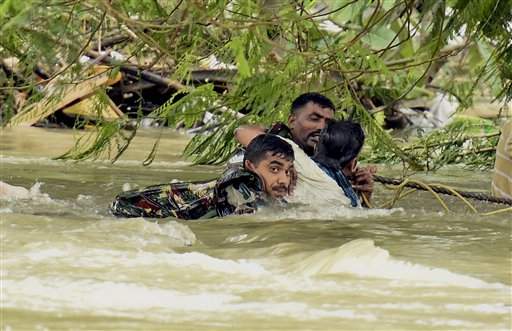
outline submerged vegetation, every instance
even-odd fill
[[[128,63],[141,69],[159,71],[168,83],[170,99],[149,111],[139,108],[132,111],[131,133],[125,130],[129,120],[97,121],[92,131],[62,158],[78,159],[93,158],[108,151],[114,161],[124,151],[139,128],[143,118],[153,118],[160,124],[190,128],[208,113],[215,114],[215,120],[206,124],[187,146],[185,153],[197,163],[214,164],[224,162],[236,147],[232,131],[239,125],[249,123],[269,124],[286,120],[291,100],[304,91],[319,91],[334,100],[341,117],[351,117],[359,120],[367,131],[369,147],[364,157],[371,162],[400,162],[412,169],[436,169],[445,164],[462,162],[470,166],[488,167],[492,165],[498,131],[492,122],[485,124],[486,132],[472,132],[473,122],[455,121],[444,129],[425,134],[406,144],[383,128],[383,116],[388,116],[406,100],[421,98],[433,98],[436,93],[448,93],[457,99],[459,112],[471,106],[475,98],[483,97],[503,105],[512,98],[512,3],[507,0],[351,0],[313,1],[251,0],[215,1],[127,0],[119,1],[97,0],[29,0],[25,1],[5,0],[0,5],[0,58],[17,57],[18,77],[0,72],[0,91],[2,119],[7,122],[16,112],[19,93],[26,96],[21,112],[35,111],[30,107],[50,91],[57,98],[62,87],[90,76],[92,63],[80,59],[96,51],[111,51],[113,47],[126,57],[107,62],[112,77]],[[192,75],[193,71],[205,67],[225,76],[223,87],[205,78],[200,82]],[[157,141],[144,161],[149,164],[159,150]],[[119,44],[108,47],[106,41],[116,37],[126,38]],[[105,55],[100,55],[91,62],[105,62]],[[35,77],[34,71],[45,72]]]

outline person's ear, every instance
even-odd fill
[[[349,169],[352,173],[356,171],[357,167],[357,158],[354,158],[349,162],[348,167]]]
[[[248,170],[254,172],[256,171],[256,168],[254,164],[249,160],[245,160],[244,167]]]
[[[342,170],[345,175],[350,176],[354,173],[357,168],[357,160],[358,159],[354,158],[345,165]]]
[[[291,114],[288,118],[288,127],[291,129],[293,129],[294,124],[296,120],[296,118],[295,114]]]

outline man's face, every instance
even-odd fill
[[[293,168],[293,160],[286,159],[279,155],[272,155],[267,152],[266,157],[257,164],[255,164],[248,160],[246,160],[245,167],[249,170],[257,174],[263,182],[265,192],[270,196],[274,198],[282,198],[288,194],[290,187]]]
[[[327,121],[333,118],[334,114],[334,110],[330,108],[323,108],[317,104],[312,102],[309,102],[303,107],[295,112],[295,114],[290,115],[288,123],[294,140],[308,155],[312,155],[315,147],[319,140],[321,131],[326,125]]]

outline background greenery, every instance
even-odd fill
[[[340,116],[356,118],[366,128],[370,148],[364,156],[370,161],[399,162],[414,169],[435,169],[445,164],[475,158],[477,166],[489,167],[492,162],[492,149],[497,139],[494,131],[471,144],[478,152],[460,155],[460,146],[469,139],[462,135],[473,123],[457,124],[406,147],[382,128],[382,113],[401,100],[433,96],[435,91],[448,91],[457,98],[463,108],[472,104],[474,97],[484,96],[505,103],[512,97],[512,2],[508,0],[394,0],[372,1],[363,0],[301,1],[265,0],[210,1],[204,0],[80,0],[2,0],[0,4],[0,58],[18,57],[25,84],[0,76],[3,118],[8,119],[15,111],[15,92],[29,92],[29,104],[41,99],[40,87],[52,80],[56,88],[87,77],[87,66],[78,62],[79,57],[109,36],[123,34],[133,39],[118,50],[128,57],[127,61],[148,69],[157,68],[170,79],[183,84],[167,102],[148,115],[174,126],[179,123],[191,128],[208,111],[218,115],[219,123],[205,127],[206,134],[195,135],[185,151],[195,162],[211,164],[224,162],[236,147],[233,137],[233,129],[243,123],[269,123],[286,120],[291,100],[304,91],[318,91],[334,99]],[[115,160],[137,132],[124,132],[125,122],[99,122],[91,135],[78,142],[76,148],[62,157],[82,160],[109,151]],[[218,93],[212,84],[195,84],[190,73],[212,54],[224,63],[236,65],[237,70],[223,93]],[[35,66],[45,70],[50,77],[42,82],[32,78]],[[150,162],[159,148],[157,141],[149,153],[146,162]],[[118,66],[113,63],[111,71],[117,72]],[[443,146],[433,153],[432,146]]]

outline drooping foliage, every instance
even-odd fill
[[[512,5],[509,0],[334,0],[330,1],[240,0],[79,0],[4,0],[0,5],[0,58],[17,57],[20,61],[21,74],[26,80],[18,91],[29,92],[31,104],[40,98],[39,87],[52,81],[56,87],[85,77],[89,64],[80,63],[79,58],[113,33],[128,35],[133,41],[120,49],[130,62],[149,68],[160,68],[169,79],[184,84],[173,97],[149,115],[172,126],[181,123],[189,128],[207,112],[216,113],[218,122],[205,126],[206,133],[194,136],[184,152],[198,163],[220,163],[227,159],[236,146],[232,131],[241,124],[254,123],[268,124],[286,120],[291,102],[299,93],[317,90],[334,100],[341,116],[357,118],[365,128],[372,146],[416,168],[425,168],[420,155],[401,148],[376,119],[379,113],[402,100],[431,95],[427,87],[448,91],[457,97],[463,106],[470,105],[473,97],[483,91],[488,95],[506,101],[512,96],[512,58],[511,31]],[[114,160],[134,135],[123,132],[123,124],[99,123],[89,140],[84,140],[65,157],[79,159],[96,156],[114,148]],[[227,91],[221,94],[215,92],[213,84],[197,86],[190,73],[213,55],[223,64],[236,66],[236,72],[230,78]],[[31,79],[35,66],[47,72],[48,78],[42,82]],[[6,98],[2,109],[8,118],[14,106],[13,98]],[[3,77],[0,88],[11,91],[14,82]],[[155,155],[157,143],[148,160]]]
[[[419,161],[419,165],[423,170],[434,171],[447,165],[452,164],[461,164],[470,169],[489,169],[493,167],[500,132],[492,122],[488,120],[481,120],[474,118],[462,117],[443,128],[427,134],[422,134],[418,137],[410,141],[407,145],[403,145],[403,152]],[[368,162],[375,163],[397,164],[402,161],[399,156],[380,147],[376,147],[363,151],[361,159]]]

